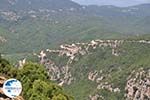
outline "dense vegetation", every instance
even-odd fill
[[[44,67],[38,64],[29,62],[21,68],[16,68],[11,65],[10,64],[7,60],[0,58],[0,75],[2,76],[6,76],[8,78],[15,78],[21,81],[23,86],[23,90],[22,95],[23,96],[25,100],[73,100],[73,98],[64,92],[62,88],[56,85],[55,83],[48,80],[47,72],[45,71]]]
[[[150,69],[150,61],[149,63],[150,57],[150,45],[149,43],[129,42],[130,40],[134,41],[145,40],[149,41],[150,39],[149,35],[144,35],[140,36],[136,36],[125,39],[125,42],[118,47],[117,49],[119,52],[119,56],[115,56],[111,54],[111,48],[107,47],[98,47],[97,49],[91,50],[90,49],[89,53],[83,56],[79,55],[76,56],[75,61],[73,61],[73,63],[69,65],[72,75],[72,77],[76,79],[69,86],[67,85],[65,86],[65,90],[69,93],[70,93],[74,96],[76,100],[85,100],[89,99],[89,96],[92,95],[98,94],[104,97],[104,100],[125,100],[125,92],[126,94],[125,88],[127,81],[128,76],[135,70],[135,72],[141,68],[145,69],[146,70]],[[97,78],[105,77],[104,78],[101,82],[102,83],[108,82],[106,83],[111,84],[113,88],[117,88],[116,87],[120,89],[120,93],[117,93],[111,92],[106,89],[97,89],[97,87],[100,83],[95,82],[97,81],[92,81],[88,79],[88,76],[90,72],[94,72],[96,71],[100,73],[98,74]],[[61,57],[54,53],[55,54],[50,54],[49,57],[52,61],[54,61],[57,66],[64,66],[66,63],[66,57]]]
[[[111,53],[111,48],[98,48],[94,50],[91,50],[89,54],[83,56],[79,55],[77,56],[76,61],[69,65],[71,68],[71,73],[75,79],[69,86],[66,85],[64,89],[70,94],[74,96],[76,100],[85,100],[89,99],[89,95],[99,94],[105,98],[105,100],[124,100],[125,86],[128,77],[133,70],[138,70],[139,68],[143,68],[146,70],[150,68],[150,45],[145,43],[132,43],[127,41],[136,40],[150,40],[150,18],[149,20],[150,12],[150,4],[146,4],[130,7],[125,7],[123,8],[111,6],[83,6],[75,3],[70,0],[0,0],[0,52],[5,59],[0,58],[0,74],[9,78],[13,77],[19,79],[23,84],[24,89],[22,95],[26,100],[72,100],[73,98],[69,96],[58,86],[53,82],[49,80],[49,78],[43,66],[32,62],[34,61],[38,61],[36,57],[32,54],[41,50],[49,48],[51,49],[58,48],[60,44],[71,44],[77,42],[86,42],[95,39],[122,39],[126,41],[119,47],[120,56],[113,56]],[[95,71],[102,72],[98,77],[104,76],[105,78],[100,82],[104,83],[107,82],[113,85],[114,88],[117,87],[121,90],[120,93],[114,93],[109,91],[105,89],[97,89],[98,83],[90,81],[88,78],[89,73]],[[57,66],[61,67],[65,65],[69,57],[61,57],[55,54],[52,55],[48,55],[52,61],[54,61]],[[27,58],[27,61],[33,61],[27,63],[21,68],[17,68],[13,66],[18,60]],[[6,39],[6,41],[2,41],[2,39]]]
[[[76,61],[75,61],[70,65],[72,74],[75,79],[71,85],[67,86],[64,88],[66,92],[74,96],[76,100],[87,100],[90,94],[91,95],[99,94],[102,95],[105,99],[106,100],[121,100],[119,99],[123,100],[126,98],[124,97],[125,91],[125,86],[127,81],[127,77],[130,75],[133,70],[137,70],[141,68],[148,70],[150,67],[150,61],[149,63],[150,55],[150,45],[146,43],[127,42],[131,40],[135,40],[137,41],[142,39],[146,40],[150,40],[150,39],[149,35],[144,35],[140,36],[127,38],[123,44],[119,46],[118,50],[119,50],[120,55],[118,56],[117,57],[111,54],[111,48],[98,48],[94,50],[91,50],[89,54],[82,56],[81,55],[77,56]],[[14,77],[22,81],[24,87],[26,87],[24,90],[22,94],[26,99],[33,100],[39,98],[45,98],[42,100],[47,100],[48,98],[52,98],[55,100],[54,98],[70,98],[66,100],[72,100],[72,98],[71,98],[65,94],[64,93],[62,89],[52,82],[48,80],[48,77],[44,68],[40,65],[33,63],[28,63],[21,68],[19,69],[13,67],[9,63],[9,62],[3,59],[1,62],[0,73],[5,76]],[[116,87],[120,88],[121,92],[119,93],[115,93],[111,92],[106,89],[97,89],[97,87],[98,83],[88,80],[88,77],[89,73],[95,71],[101,71],[102,69],[102,72],[98,77],[104,76],[105,78],[101,81],[102,83],[107,82],[113,85],[114,89]],[[56,63],[60,67],[65,65],[68,58],[64,57],[61,57],[55,54],[51,55],[49,55],[50,59]],[[43,91],[41,95],[37,95],[39,91]],[[35,60],[35,58],[31,58],[29,59]],[[59,99],[61,100],[65,100],[66,99]],[[109,75],[110,77],[107,76]]]
[[[26,53],[26,54],[34,52],[51,47],[57,47],[59,44],[77,41],[77,42],[82,41],[89,40],[97,38],[103,39],[118,38],[126,37],[127,35],[140,34],[149,34],[150,30],[149,28],[150,22],[149,18],[150,14],[150,5],[140,5],[132,7],[121,8],[112,6],[104,6],[100,7],[96,6],[85,6],[85,7],[75,3],[70,0],[58,0],[59,2],[55,0],[45,0],[47,1],[39,0],[26,0],[12,1],[13,5],[7,0],[1,0],[0,3],[1,7],[0,16],[0,36],[5,37],[7,41],[6,43],[0,44],[0,52],[1,52],[10,56],[15,56],[18,54],[22,55]]]
[[[106,100],[124,100],[125,88],[127,78],[131,73],[134,69],[135,71],[141,68],[143,68],[147,71],[150,67],[150,61],[149,63],[150,57],[150,46],[149,44],[129,43],[125,43],[119,48],[121,52],[121,53],[119,57],[114,57],[116,56],[111,55],[111,50],[106,48],[104,49],[99,48],[90,54],[86,56],[81,57],[78,61],[72,64],[72,72],[76,78],[77,80],[69,87],[67,87],[65,88],[75,96],[77,100],[86,100],[89,95],[92,94],[98,94],[102,95],[105,99]],[[95,82],[90,82],[92,81],[88,80],[88,76],[89,72],[94,72],[96,69],[99,73],[99,71],[102,70],[102,73],[97,77],[106,76],[104,80],[101,81],[101,83],[107,82],[114,85],[112,86],[114,87],[118,87],[122,90],[121,91],[120,93],[113,93],[107,90],[103,89],[101,90],[97,89],[97,85],[99,85]],[[82,91],[77,91],[79,88]],[[76,90],[76,91],[72,91],[72,90]]]

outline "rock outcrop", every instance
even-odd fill
[[[126,95],[126,100],[150,100],[150,70],[144,71],[146,70],[140,69],[137,71],[133,71],[131,75],[129,76],[127,80],[128,80],[125,88],[126,92],[125,97]]]
[[[51,51],[50,50],[46,52],[47,51],[42,50],[39,55],[37,54],[33,54],[39,57],[40,61],[40,63],[44,65],[47,70],[48,75],[50,76],[50,80],[52,80],[58,82],[58,85],[61,86],[65,84],[70,85],[71,83],[74,79],[71,74],[69,65],[72,63],[72,58],[73,57],[69,56],[70,58],[66,63],[66,65],[59,67],[59,65],[58,67],[56,63],[47,57],[47,53]],[[53,54],[55,52],[61,52],[58,50],[52,50]]]
[[[88,79],[92,81],[96,81],[95,80],[98,74],[98,72],[96,71],[92,72],[90,72],[88,76]]]
[[[75,77],[72,76],[71,68],[71,64],[74,62],[78,61],[78,57],[81,56],[87,55],[92,53],[93,50],[101,48],[110,48],[112,51],[112,55],[117,56],[121,55],[120,54],[119,49],[120,45],[121,45],[125,42],[147,43],[149,44],[150,42],[148,41],[141,40],[137,41],[133,41],[115,40],[104,40],[96,39],[98,40],[93,40],[89,42],[81,43],[66,44],[60,45],[60,48],[55,50],[56,49],[51,50],[53,49],[42,50],[39,54],[34,53],[39,59],[40,64],[43,64],[46,68],[51,80],[57,81],[60,86],[64,85],[65,84],[71,84],[72,81],[75,80]],[[66,60],[65,65],[61,66],[56,64],[56,62],[52,60],[49,56],[51,56],[52,55],[56,55],[58,57],[63,57],[68,60]],[[100,77],[96,78],[98,73],[96,72],[90,72],[88,76],[88,79],[92,81],[95,81],[99,83],[104,77]],[[115,89],[114,92],[118,92],[120,91],[119,89]],[[103,85],[102,83],[101,85]],[[108,87],[107,85],[106,87]]]
[[[103,80],[107,78],[111,78],[112,77],[108,74],[109,75],[103,74],[103,71],[102,70],[98,71],[96,70],[92,72],[89,72],[88,79],[91,81],[97,83],[95,84],[99,84],[97,86],[97,90],[104,89],[108,90],[108,91],[116,93],[120,93],[120,91],[121,91],[118,87],[114,88],[113,84],[103,81]]]
[[[92,96],[92,95],[89,96],[89,100],[104,100],[104,97],[100,96],[102,95],[96,94]]]
[[[43,50],[38,54],[34,53],[40,60],[40,64],[46,65],[45,66],[47,70],[51,80],[54,80],[59,82],[58,84],[62,86],[64,84],[71,84],[72,81],[75,80],[72,75],[70,70],[71,68],[70,64],[71,65],[73,61],[76,61],[77,56],[80,55],[82,56],[87,54],[91,53],[91,49],[97,49],[98,47],[105,48],[103,47],[108,47],[112,48],[112,55],[119,56],[119,53],[117,49],[123,42],[123,40],[92,40],[92,41],[85,43],[80,43],[68,44],[60,45],[60,49],[56,50],[46,49],[48,50]],[[49,55],[54,54],[58,55],[58,57],[61,56],[65,57],[65,55],[68,59],[66,63],[66,65],[59,67],[58,66],[56,63],[47,57],[48,53]],[[96,73],[90,73],[89,75],[89,79],[94,81],[96,77]]]
[[[4,11],[0,12],[0,13],[4,19],[5,19],[9,21],[16,21],[20,18],[15,12],[11,11]]]
[[[0,36],[0,43],[4,43],[8,41],[4,38],[5,37]]]
[[[21,68],[25,65],[26,61],[25,57],[23,60],[19,60],[19,65],[18,65],[20,69],[21,66]]]

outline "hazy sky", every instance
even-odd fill
[[[129,6],[141,4],[146,3],[150,3],[150,0],[73,0],[71,1],[75,1],[81,4],[86,4],[87,5],[92,4],[105,5],[109,5],[122,6]]]

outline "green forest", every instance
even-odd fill
[[[0,76],[4,76],[8,78],[15,78],[21,81],[22,82],[23,90],[22,95],[25,100],[74,100],[73,97],[65,93],[63,89],[53,82],[49,80],[49,77],[43,66],[36,63],[34,63],[30,62],[25,65],[21,68],[20,69],[16,68],[12,65],[6,60],[2,58],[0,58]]]
[[[14,78],[22,82],[23,90],[20,96],[25,100],[150,100],[150,3],[124,7],[119,7],[112,5],[105,5],[101,6],[95,5],[85,5],[79,4],[73,0],[0,0],[0,81],[2,77],[8,79]],[[4,80],[0,83],[0,100],[4,96],[7,100],[7,96],[4,95],[1,90]]]

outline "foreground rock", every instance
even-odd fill
[[[17,97],[14,99],[9,98],[5,95],[4,94],[2,88],[3,85],[6,80],[6,78],[1,76],[0,77],[0,100],[24,100],[21,96]]]

